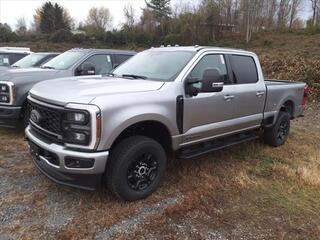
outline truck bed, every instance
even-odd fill
[[[265,82],[267,92],[267,96],[265,108],[265,112],[277,112],[282,106],[278,104],[283,104],[290,100],[292,104],[293,108],[292,117],[296,117],[302,114],[302,110],[301,101],[303,97],[305,84],[306,83],[286,80],[272,80],[266,79]]]

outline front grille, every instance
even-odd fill
[[[30,118],[31,126],[39,127],[43,129],[48,133],[57,136],[57,135],[61,136],[62,134],[62,128],[61,126],[63,110],[61,109],[44,106],[37,104],[31,101],[29,101],[28,111],[30,115],[32,110],[35,110],[39,113],[40,117],[40,121],[36,123],[32,122]]]

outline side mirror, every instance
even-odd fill
[[[185,91],[187,95],[192,96],[197,96],[198,94],[201,90],[201,86],[202,84],[198,78],[188,77],[185,82]]]
[[[95,68],[93,64],[89,63],[83,63],[78,69],[78,75],[95,75],[96,71],[95,73]]]
[[[221,92],[223,89],[224,82],[223,79],[223,75],[220,74],[219,70],[214,68],[210,68],[205,70],[203,75],[202,82],[201,92]]]

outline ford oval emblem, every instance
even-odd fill
[[[33,122],[37,124],[40,123],[41,119],[41,117],[40,113],[36,110],[32,110],[30,114],[30,118],[32,121]]]

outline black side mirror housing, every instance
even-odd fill
[[[223,75],[221,75],[218,69],[212,68],[210,68],[205,70],[203,75],[202,82],[201,92],[221,92],[223,89],[224,83],[223,79]]]
[[[198,78],[188,77],[185,82],[185,91],[187,95],[193,96],[197,96],[198,94],[201,90],[201,83],[199,79]]]
[[[95,75],[96,73],[94,65],[90,63],[83,63],[78,69],[78,75]]]

